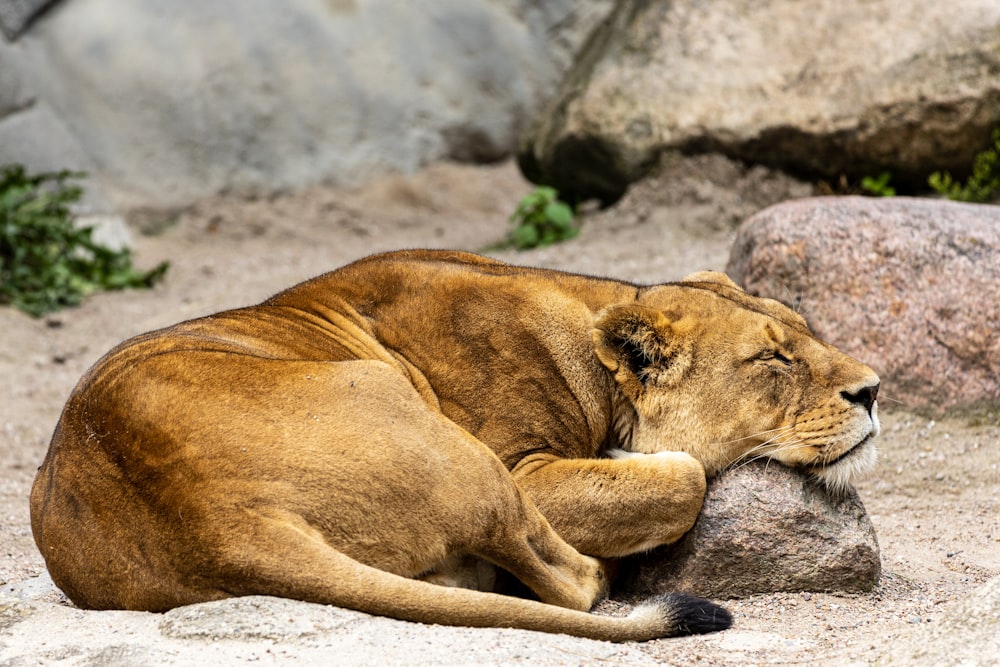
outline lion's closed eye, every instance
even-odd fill
[[[754,358],[756,361],[767,362],[774,362],[789,367],[792,365],[792,359],[781,352],[780,351],[768,348],[762,351]]]

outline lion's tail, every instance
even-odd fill
[[[293,573],[286,569],[275,583],[277,590],[261,590],[252,592],[290,597],[348,608],[368,613],[421,623],[476,627],[504,627],[558,633],[609,641],[642,641],[658,638],[724,630],[732,624],[729,611],[706,600],[682,594],[669,594],[650,600],[625,617],[602,616],[520,598],[459,588],[451,588],[399,576],[365,565],[331,549],[326,555],[326,566],[334,567],[318,580],[315,573]]]

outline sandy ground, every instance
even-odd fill
[[[504,235],[507,215],[530,188],[509,162],[492,167],[435,166],[409,177],[388,177],[357,191],[327,188],[251,200],[215,198],[176,215],[146,215],[134,220],[136,262],[143,267],[165,259],[173,263],[166,281],[152,290],[97,295],[78,308],[37,320],[0,307],[0,660],[0,664],[182,663],[206,650],[205,637],[182,635],[157,654],[157,624],[147,637],[122,615],[74,610],[52,588],[30,535],[27,495],[63,402],[84,370],[115,343],[137,333],[221,309],[253,303],[296,282],[372,252],[401,247],[484,248]],[[720,634],[599,650],[586,641],[566,638],[563,644],[530,632],[439,629],[388,621],[373,631],[395,639],[356,656],[355,663],[499,663],[518,660],[540,664],[645,664],[660,661],[676,664],[866,664],[875,661],[887,645],[922,642],[924,627],[939,622],[950,607],[1000,572],[1000,458],[996,454],[1000,428],[998,415],[928,421],[882,399],[885,429],[879,472],[858,487],[880,537],[884,574],[876,591],[860,597],[813,593],[766,595],[727,603],[737,619],[734,629]],[[677,279],[694,270],[724,268],[735,225],[756,210],[786,198],[812,194],[811,187],[761,169],[745,170],[716,157],[665,162],[662,176],[639,185],[615,208],[586,215],[582,235],[572,242],[536,251],[492,253],[512,261],[649,282]],[[334,640],[310,654],[292,634],[286,643],[249,634],[239,649],[212,643],[213,661],[313,662],[334,654],[351,663]],[[45,636],[44,625],[3,621],[14,597],[58,619],[59,637]],[[410,640],[430,651],[428,660],[414,660]],[[145,651],[139,660],[123,634]],[[485,643],[498,649],[469,652]],[[110,649],[97,651],[105,634]]]

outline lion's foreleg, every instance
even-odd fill
[[[516,481],[560,535],[580,552],[599,557],[619,557],[648,550],[660,545],[675,542],[692,527],[701,509],[706,487],[705,471],[693,457],[679,452],[665,452],[653,455],[628,454],[616,459],[563,459],[555,457],[533,458],[512,471]]]

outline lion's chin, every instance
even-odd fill
[[[875,441],[875,430],[867,436],[858,444],[830,465],[812,469],[813,475],[819,480],[832,492],[839,495],[847,491],[855,481],[859,480],[875,468],[878,458],[878,451]]]

